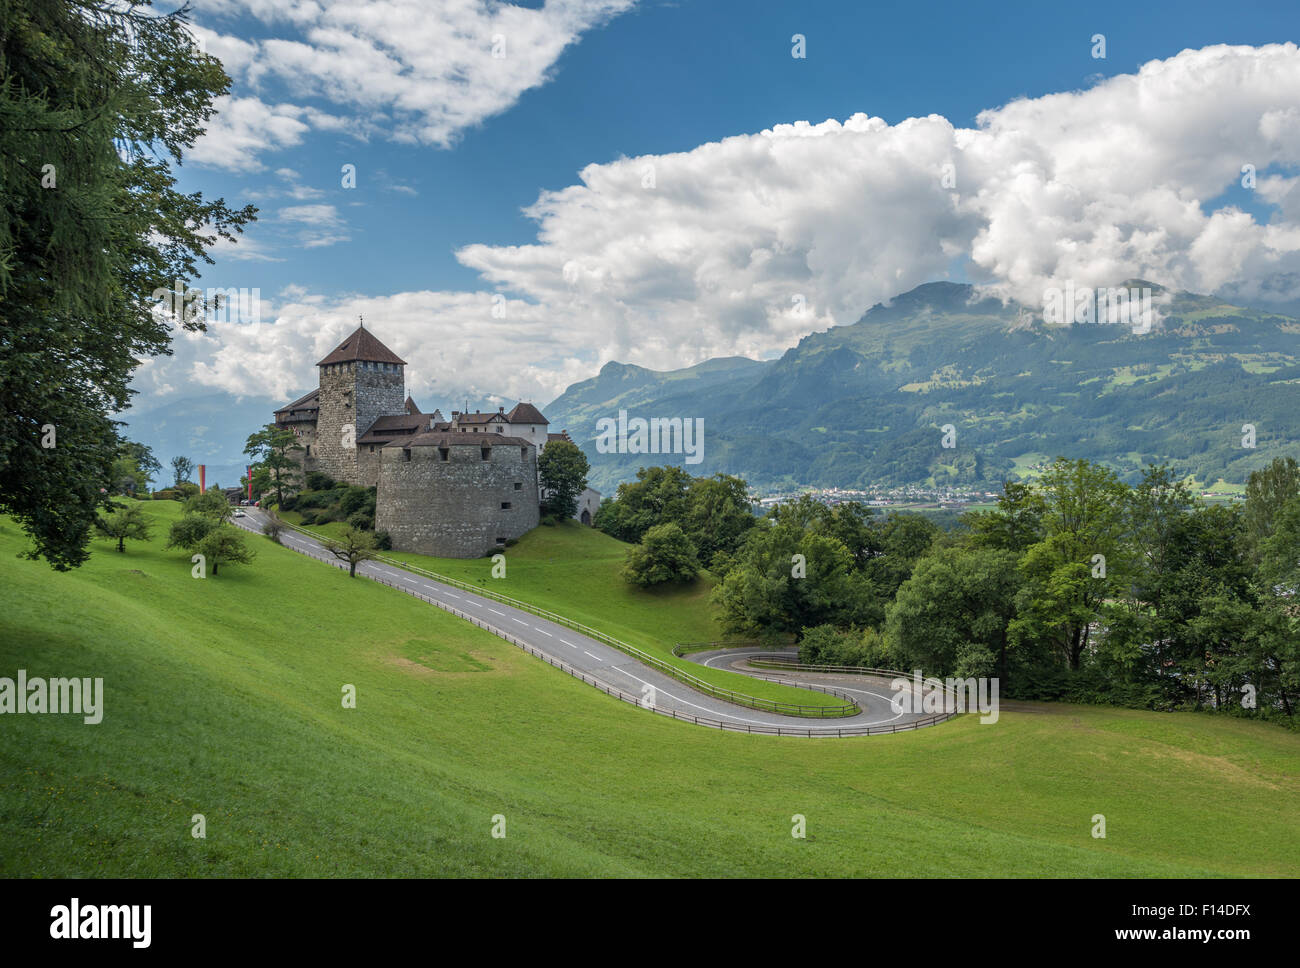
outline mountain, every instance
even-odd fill
[[[245,472],[247,458],[242,454],[248,436],[270,420],[273,408],[285,402],[261,397],[237,397],[221,391],[211,391],[202,396],[186,397],[154,403],[143,400],[115,417],[127,424],[121,432],[126,437],[149,445],[163,467],[153,485],[160,488],[172,483],[171,458],[183,455],[206,467],[206,483],[235,487]]]
[[[972,286],[941,282],[922,285],[866,312],[858,322],[807,336],[777,360],[761,362],[729,357],[666,373],[610,362],[592,379],[571,386],[545,409],[554,429],[567,428],[592,461],[591,484],[608,493],[645,465],[684,462],[681,455],[597,453],[597,420],[627,410],[629,417],[704,418],[703,462],[687,467],[693,474],[734,473],[760,488],[991,484],[1028,475],[1031,465],[1061,455],[1103,461],[1131,481],[1149,461],[1164,462],[1203,481],[1238,481],[1282,452],[1296,453],[1300,407],[1300,323],[1293,317],[1131,279],[1123,286],[1151,288],[1158,318],[1148,333],[1117,324],[1048,325],[1038,309],[976,297]],[[944,449],[941,428],[952,424],[957,446]],[[1243,447],[1244,424],[1254,425],[1257,447]]]

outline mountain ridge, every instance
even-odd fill
[[[667,372],[608,362],[596,377],[572,385],[545,408],[553,424],[565,427],[593,461],[592,485],[607,492],[645,465],[683,462],[680,455],[598,453],[595,422],[625,409],[631,415],[706,419],[706,457],[691,473],[733,472],[761,488],[987,485],[1024,476],[1029,463],[1059,454],[1105,461],[1131,481],[1149,461],[1166,462],[1203,480],[1237,481],[1297,440],[1290,419],[1300,404],[1300,322],[1285,314],[1233,305],[1217,297],[1174,291],[1147,280],[1131,279],[1123,287],[1150,288],[1160,316],[1149,334],[1111,323],[1050,325],[1028,307],[986,296],[967,283],[930,282],[870,308],[855,322],[809,334],[774,360],[741,362],[730,356]],[[958,445],[942,448],[940,428],[952,424]],[[1245,424],[1256,426],[1257,447],[1241,446]]]

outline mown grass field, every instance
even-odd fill
[[[104,677],[105,719],[93,727],[72,716],[0,716],[0,873],[6,876],[837,875],[1283,875],[1300,872],[1300,736],[1268,725],[1209,716],[1048,705],[1004,709],[997,725],[981,726],[975,716],[901,735],[814,741],[722,733],[664,719],[604,696],[483,632],[398,592],[324,567],[257,537],[258,560],[195,581],[186,555],[136,543],[122,556],[98,540],[90,563],[65,575],[15,556],[27,543],[13,523],[0,518],[0,675]],[[793,814],[807,817],[807,840],[791,838]],[[341,708],[342,685],[356,685],[357,709]],[[207,817],[207,839],[189,836],[196,812]],[[1106,815],[1107,839],[1089,836],[1096,813]],[[506,817],[505,839],[490,836],[496,814]]]

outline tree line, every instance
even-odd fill
[[[1167,467],[1150,465],[1132,486],[1101,464],[1058,458],[1034,483],[1008,483],[994,509],[967,513],[947,532],[917,513],[880,514],[854,501],[829,507],[809,496],[781,504],[762,517],[752,515],[743,480],[729,477],[692,478],[679,468],[645,468],[602,507],[595,523],[609,534],[633,542],[624,575],[637,584],[692,580],[705,563],[718,579],[712,598],[727,633],[798,643],[803,661],[900,669],[940,676],[999,676],[1004,696],[1112,702],[1156,708],[1199,706],[1267,711],[1292,717],[1300,681],[1300,470],[1292,458],[1280,458],[1250,476],[1245,501],[1234,505],[1205,503]]]

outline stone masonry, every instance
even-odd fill
[[[380,463],[376,529],[388,531],[395,549],[445,557],[466,558],[484,556],[539,525],[536,448],[524,439],[493,434],[432,433],[384,447]]]

